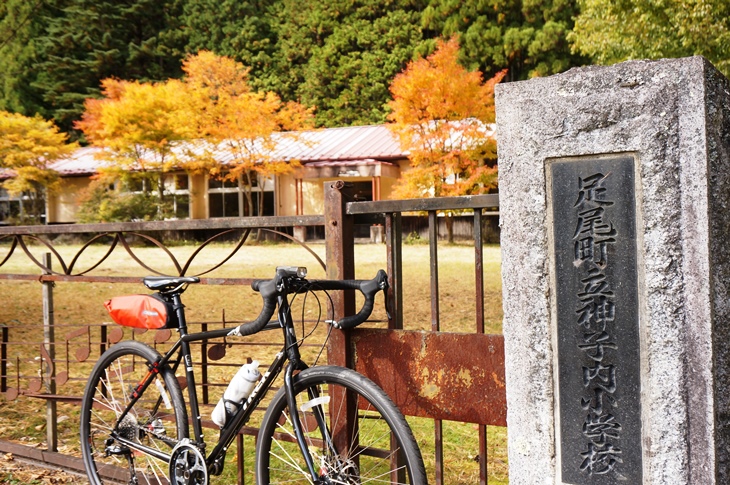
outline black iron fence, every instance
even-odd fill
[[[41,453],[35,448],[24,449],[18,443],[0,442],[0,451],[39,457],[49,463],[71,469],[82,469],[72,444],[59,446],[59,434],[75,427],[60,418],[57,407],[78,404],[86,376],[94,361],[108,346],[124,339],[140,339],[162,348],[172,339],[169,331],[144,332],[97,323],[56,324],[54,318],[66,309],[54,308],[54,285],[61,283],[114,284],[139,282],[139,278],[109,273],[104,264],[122,253],[127,264],[142,268],[145,274],[191,275],[194,268],[204,285],[246,285],[261,275],[215,276],[217,270],[232,262],[250,238],[253,230],[263,229],[277,237],[299,244],[330,278],[354,278],[356,263],[354,256],[355,221],[370,220],[383,227],[387,268],[391,281],[388,325],[333,333],[328,342],[327,358],[330,362],[355,368],[381,385],[406,415],[433,423],[426,439],[429,443],[432,482],[438,485],[451,482],[444,468],[444,446],[452,446],[444,431],[444,422],[467,422],[478,442],[478,453],[472,458],[478,466],[479,483],[507,483],[504,450],[505,403],[503,339],[499,336],[485,334],[485,302],[483,262],[484,234],[494,225],[485,223],[499,209],[496,195],[403,201],[351,202],[350,186],[338,181],[327,186],[324,216],[244,218],[85,225],[16,227],[0,228],[0,289],[17,281],[39,281],[42,297],[31,298],[32,305],[43,306],[42,321],[34,322],[33,329],[19,318],[0,323],[0,391],[4,396],[2,406],[7,409],[26,398],[46,400],[45,426],[47,451]],[[475,306],[470,333],[441,332],[442,304],[439,281],[439,212],[456,210],[472,214],[474,251],[473,282]],[[415,213],[428,214],[429,267],[428,300],[430,307],[430,331],[417,330],[403,319],[405,305],[426,305],[426,301],[404,301],[403,217]],[[233,341],[201,342],[195,354],[201,374],[199,395],[206,404],[211,403],[210,392],[225,384],[208,377],[217,368],[234,367],[255,348],[274,344],[263,338],[247,344]],[[209,236],[183,258],[157,236],[172,231],[205,231]],[[318,227],[324,234],[324,259],[309,246],[291,237],[305,227]],[[206,247],[226,239],[230,252],[222,260],[198,262]],[[238,437],[238,483],[245,482],[244,435],[256,436],[256,426],[250,426]],[[74,254],[64,257],[53,238],[77,236],[83,240]],[[192,322],[203,329],[237,324],[223,313],[220,317]],[[353,295],[343,294],[334,296],[336,311],[351,312],[355,304]],[[29,259],[39,270],[35,272],[12,272],[14,260]],[[155,247],[161,258],[151,262],[139,255],[139,244]],[[96,247],[97,261],[88,262],[82,257]],[[497,460],[488,450],[501,449]],[[43,248],[44,256],[37,256],[37,247]]]

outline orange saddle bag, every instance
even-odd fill
[[[111,317],[117,324],[130,327],[149,329],[175,328],[177,324],[177,318],[171,302],[165,300],[158,294],[150,295],[130,295],[120,296],[107,300],[104,304]]]

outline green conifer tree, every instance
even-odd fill
[[[425,5],[421,0],[335,0],[327,2],[301,2],[294,0],[282,0],[273,14],[276,21],[277,45],[274,68],[277,81],[275,89],[284,99],[295,100],[316,108],[315,116],[319,126],[337,126],[383,122],[388,112],[386,106],[390,97],[388,87],[393,77],[403,69],[422,43],[422,35],[419,23],[419,12]]]
[[[579,12],[575,0],[495,0],[488,2],[473,0],[430,0],[429,6],[423,11],[422,26],[435,31],[445,38],[458,34],[462,48],[461,62],[470,69],[478,69],[489,76],[504,68],[508,69],[507,80],[515,80],[554,74],[584,63],[585,59],[572,53],[566,37],[573,27],[573,17]]]
[[[250,69],[249,76],[251,86],[254,90],[269,91],[276,83],[272,67],[274,52],[276,48],[276,40],[271,15],[272,6],[276,4],[278,0],[186,0],[184,7],[183,20],[188,37],[187,52],[195,54],[202,50],[206,50],[235,59]]]
[[[15,94],[21,98],[11,109],[26,112],[34,110],[33,100],[37,100],[36,112],[53,119],[64,132],[72,132],[74,122],[82,115],[84,98],[99,96],[101,79],[112,77],[147,81],[182,76],[180,64],[186,39],[178,20],[183,0],[56,0],[42,3],[48,7],[32,11],[30,21],[32,29],[23,39],[15,38],[14,43],[27,42],[28,46],[24,50],[16,44],[14,60],[19,70],[25,70],[24,80],[29,87],[29,92]]]

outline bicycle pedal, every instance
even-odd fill
[[[125,446],[123,446],[116,444],[118,445],[107,446],[105,449],[105,453],[107,457],[115,455],[129,455],[131,452],[129,448]]]

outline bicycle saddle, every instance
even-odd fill
[[[186,284],[198,283],[201,279],[197,277],[176,277],[154,276],[143,278],[143,282],[146,287],[150,289],[165,292]]]

